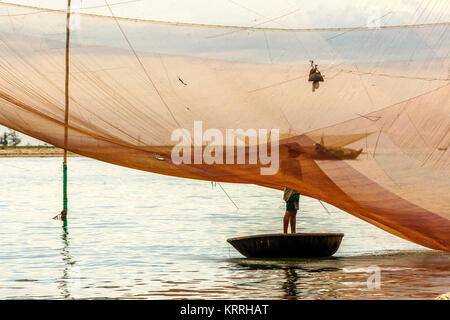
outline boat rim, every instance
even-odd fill
[[[302,233],[288,234],[284,234],[280,233],[282,234],[265,234],[236,237],[227,239],[228,242],[232,241],[250,239],[261,238],[265,238],[286,237],[312,237],[316,236],[325,237],[344,237],[344,233]]]

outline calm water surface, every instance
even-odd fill
[[[0,164],[0,299],[42,298],[63,299],[81,298],[160,299],[429,299],[450,291],[450,254],[426,249],[393,236],[327,204],[328,214],[317,200],[301,196],[301,212],[298,217],[298,232],[342,232],[346,234],[335,257],[324,259],[273,260],[246,259],[226,242],[226,238],[255,234],[280,232],[284,206],[281,192],[250,185],[221,184],[239,208],[239,211],[218,187],[212,188],[211,183],[162,176],[119,167],[84,158],[69,158],[69,220],[66,226],[52,219],[62,208],[62,159],[28,158],[2,158]],[[380,288],[368,289],[367,281],[373,266],[380,268]]]

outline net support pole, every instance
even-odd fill
[[[63,172],[63,210],[61,213],[61,219],[66,222],[67,216],[68,205],[67,184],[67,156],[68,134],[69,105],[69,68],[70,28],[71,4],[71,0],[68,0],[67,5],[66,30],[66,37],[65,60],[65,115],[64,138],[64,149]]]

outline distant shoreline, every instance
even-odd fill
[[[52,146],[14,146],[16,147],[8,146],[0,146],[0,158],[19,157],[63,157],[64,150],[60,148]],[[79,157],[81,156],[71,152],[67,152],[69,157]]]

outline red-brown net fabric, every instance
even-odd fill
[[[280,189],[286,186],[299,190],[302,194],[323,200],[391,233],[429,248],[450,251],[450,192],[449,165],[450,121],[449,58],[450,40],[447,23],[379,28],[290,30],[274,29],[256,29],[167,23],[86,15],[81,15],[80,28],[72,30],[70,52],[70,105],[67,149],[85,156],[131,168],[180,177],[239,183],[249,183]],[[0,4],[0,124],[60,147],[64,147],[65,12]],[[194,121],[202,120],[203,130],[214,128],[224,133],[226,129],[279,129],[280,170],[274,175],[260,175],[261,164],[175,164],[171,162],[172,131],[182,127],[193,133]],[[310,58],[314,59],[326,79],[314,93],[308,80]]]

